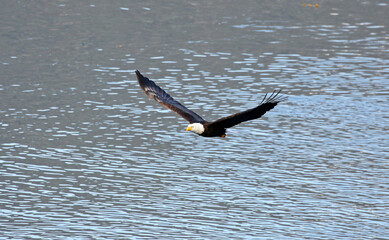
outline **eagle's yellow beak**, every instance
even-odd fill
[[[190,127],[189,125],[186,130],[187,131],[191,131],[192,129],[191,125]]]

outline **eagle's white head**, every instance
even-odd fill
[[[198,123],[192,123],[194,124],[189,124],[186,130],[187,131],[191,131],[198,134],[202,134],[205,130],[204,126],[202,125],[204,124]]]

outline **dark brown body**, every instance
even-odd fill
[[[206,137],[225,137],[226,131],[226,129],[224,128],[214,127],[212,126],[212,122],[205,122],[207,123],[203,123],[204,128],[204,132],[201,134],[199,135]]]

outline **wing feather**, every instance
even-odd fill
[[[212,127],[228,128],[232,127],[243,122],[259,118],[265,114],[268,111],[274,108],[279,102],[284,101],[288,98],[283,96],[278,96],[281,91],[281,90],[277,91],[274,91],[268,98],[267,96],[268,94],[265,95],[260,105],[254,108],[241,112],[222,118],[215,121],[210,124]]]
[[[194,112],[188,109],[177,101],[175,100],[168,94],[151,80],[144,76],[136,69],[136,73],[139,85],[146,95],[153,99],[165,107],[175,112],[191,123],[201,123],[206,121],[204,119]]]

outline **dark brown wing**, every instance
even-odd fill
[[[267,93],[265,96],[260,105],[254,108],[232,115],[219,119],[211,123],[210,126],[214,127],[223,128],[229,128],[241,123],[247,121],[259,118],[263,115],[268,111],[274,108],[278,103],[287,99],[287,97],[279,96],[279,94],[281,90],[277,91],[274,91],[267,99]]]
[[[136,72],[137,78],[140,86],[145,93],[147,95],[165,107],[175,112],[191,123],[201,123],[206,121],[194,112],[188,109],[177,101],[175,100],[168,94],[151,80],[143,76],[137,69]]]

